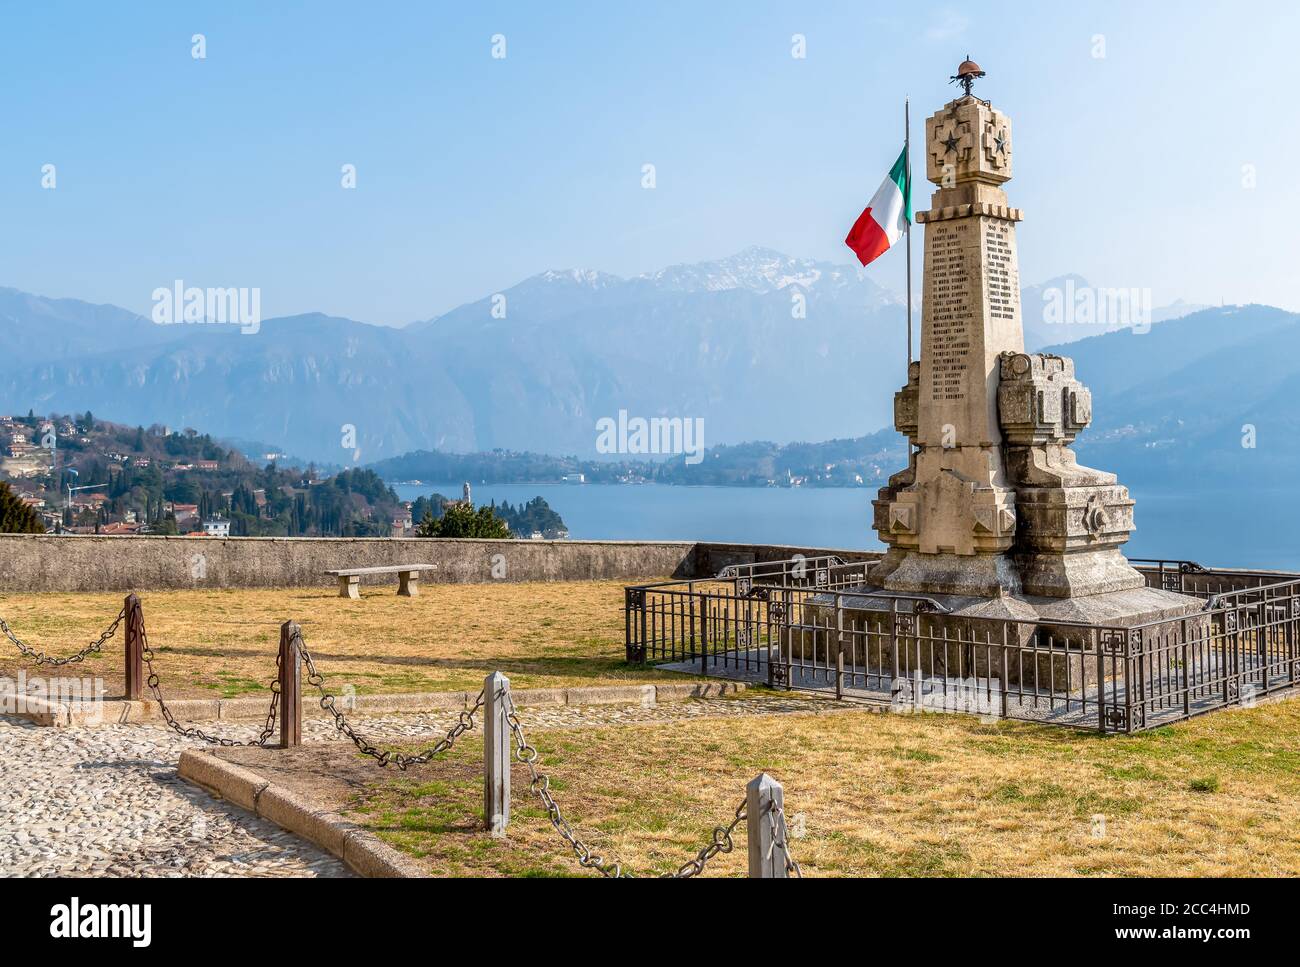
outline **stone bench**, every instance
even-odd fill
[[[429,564],[405,564],[407,565],[377,566],[330,570],[323,573],[337,577],[340,597],[359,599],[360,578],[365,575],[397,573],[399,577],[398,596],[418,596],[418,582],[420,572],[437,570],[437,565]]]

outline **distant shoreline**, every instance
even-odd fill
[[[479,479],[468,481],[473,486],[541,486],[570,487],[576,489],[587,487],[627,487],[654,486],[678,488],[751,489],[798,489],[873,490],[885,485],[886,481],[868,484],[806,482],[797,484],[756,482],[712,483],[692,483],[644,480],[632,481],[595,481],[579,482],[554,479]],[[450,486],[449,481],[397,480],[384,479],[384,483],[390,487],[421,487]]]

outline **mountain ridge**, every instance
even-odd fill
[[[904,302],[857,267],[794,257],[755,245],[723,259],[671,266],[627,279],[594,270],[548,270],[484,298],[403,328],[385,327],[319,312],[266,319],[254,335],[232,325],[158,324],[126,309],[0,290],[0,409],[110,412],[126,422],[202,425],[220,436],[253,439],[324,462],[347,465],[425,448],[469,452],[506,448],[592,454],[598,420],[625,410],[637,416],[704,419],[706,447],[763,438],[785,443],[812,438],[853,438],[892,422],[892,393],[903,382]]]

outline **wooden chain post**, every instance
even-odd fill
[[[294,622],[286,621],[281,628],[279,655],[280,661],[279,675],[280,697],[280,748],[296,747],[301,744],[301,723],[302,717],[301,694],[301,666],[302,662],[299,646],[300,627]]]
[[[124,609],[125,613],[124,622],[125,626],[124,641],[125,665],[124,671],[125,691],[125,699],[138,701],[143,698],[144,673],[143,656],[143,618],[141,602],[137,594],[131,593],[125,598]]]

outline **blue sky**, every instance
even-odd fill
[[[22,4],[0,3],[0,285],[148,310],[153,289],[179,278],[198,286],[259,286],[264,316],[318,310],[387,325],[428,317],[549,268],[588,267],[629,275],[764,244],[795,255],[849,262],[842,238],[898,153],[903,95],[912,95],[914,131],[953,94],[946,80],[967,51],[989,72],[977,90],[1013,118],[1017,157],[1010,198],[1027,213],[1019,235],[1022,278],[1027,284],[1074,271],[1101,285],[1151,287],[1156,301],[1263,302],[1300,310],[1294,225],[1300,140],[1292,74],[1300,16],[1294,3],[893,4],[740,2],[698,3],[441,3]],[[881,283],[902,290],[902,258],[892,252],[870,268]],[[340,188],[341,165],[357,165],[357,190]],[[57,189],[40,188],[45,164],[57,165]],[[207,59],[190,56],[194,33],[206,35]],[[506,59],[491,58],[491,37],[506,35]],[[656,165],[657,188],[640,187],[645,163]],[[806,36],[807,58],[790,57],[795,33]],[[1244,165],[1254,165],[1255,188],[1243,187]]]

